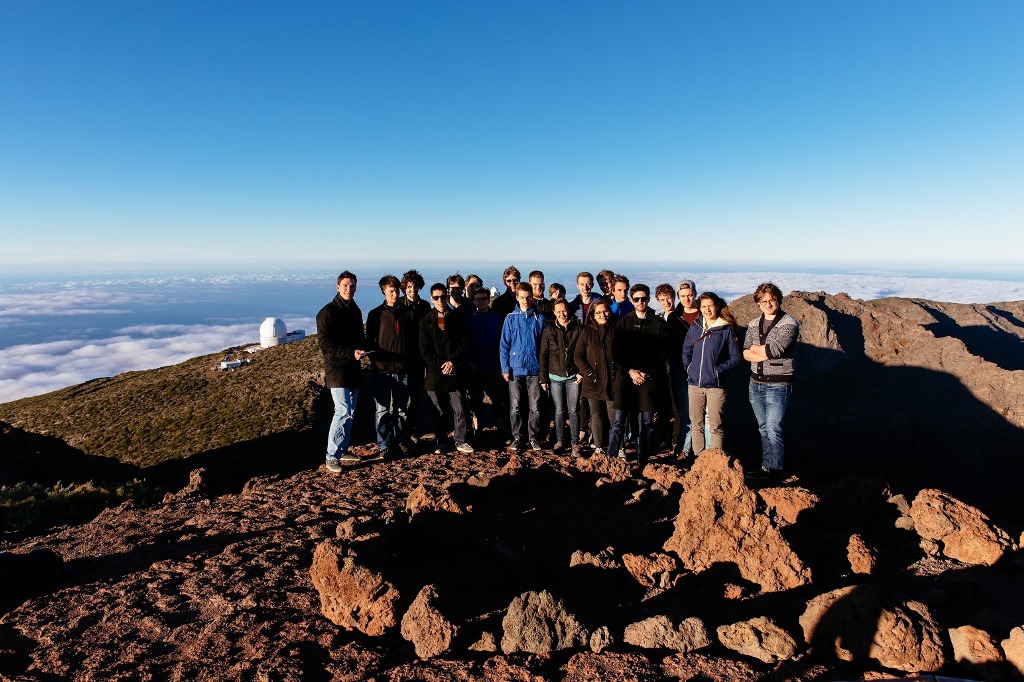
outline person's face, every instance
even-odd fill
[[[479,290],[475,292],[472,300],[475,307],[479,312],[484,313],[489,309],[490,297],[488,293],[482,290]]]
[[[474,278],[470,278],[472,279],[467,280],[466,287],[466,297],[472,301],[475,293],[482,285],[482,281],[478,280]]]
[[[718,316],[718,312],[715,303],[712,299],[702,299],[700,303],[700,310],[703,317],[709,321],[714,321]]]
[[[560,290],[555,290],[553,291],[549,291],[549,297],[552,301],[563,300],[564,296]]]
[[[532,302],[532,297],[531,293],[525,291],[517,290],[516,293],[516,298],[520,309],[524,311],[528,310]]]
[[[594,283],[591,277],[579,277],[576,282],[579,291],[582,297],[586,298],[590,297]]]
[[[407,298],[411,300],[416,300],[418,296],[418,292],[419,290],[415,283],[416,282],[407,282],[404,288],[405,292]]]
[[[462,297],[463,287],[456,283],[452,283],[448,285],[449,296],[457,300],[461,300]]]
[[[340,281],[337,286],[338,292],[342,299],[348,301],[352,299],[356,291],[357,286],[356,281],[350,278],[345,278]]]
[[[445,311],[445,305],[448,300],[448,293],[442,290],[433,290],[431,293],[431,301],[435,309],[439,311]]]
[[[504,282],[509,290],[514,290],[520,282],[520,278],[513,273],[506,276]]]
[[[663,309],[666,313],[671,312],[674,308],[674,297],[668,294],[662,294],[657,297],[658,302],[662,305]]]
[[[540,299],[544,298],[544,290],[545,282],[544,278],[536,276],[529,277],[529,282],[532,289],[533,298]]]
[[[684,308],[692,310],[694,302],[696,297],[694,292],[691,288],[687,287],[678,289],[680,301]]]
[[[605,295],[609,295],[611,292],[611,278],[604,276],[598,276],[598,280],[600,287],[602,291]]]
[[[613,293],[614,297],[617,302],[622,302],[626,300],[627,296],[628,287],[625,282],[618,282],[614,284]]]
[[[631,300],[636,310],[642,314],[646,312],[649,304],[650,296],[642,291],[637,291],[632,295]]]
[[[570,314],[567,305],[556,305],[554,308],[554,313],[557,322],[563,326],[567,325],[570,318]]]
[[[607,324],[610,316],[610,309],[605,305],[596,307],[593,313],[595,322],[599,325],[603,325]]]
[[[773,316],[778,312],[779,306],[779,301],[770,293],[765,293],[758,303],[763,313],[768,316]]]
[[[387,306],[395,306],[399,296],[399,292],[397,288],[393,286],[386,286],[383,290],[384,299]]]

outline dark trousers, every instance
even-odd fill
[[[538,439],[540,423],[539,405],[541,389],[538,376],[512,376],[508,383],[508,387],[510,402],[510,415],[513,441],[519,445],[525,445],[527,441],[527,427],[530,442]],[[524,413],[528,413],[528,420],[524,420]]]
[[[590,421],[594,449],[606,449],[608,444],[607,441],[608,425],[614,418],[615,412],[612,401],[607,401],[588,398],[587,400],[590,413]]]
[[[645,462],[648,455],[651,451],[655,436],[652,418],[654,413],[650,411],[624,410],[615,410],[609,437],[608,456],[613,457],[618,455],[628,424],[638,436],[637,458],[641,464]]]
[[[480,428],[482,428],[484,409],[484,395],[486,394],[490,399],[494,422],[497,427],[506,432],[510,432],[509,386],[500,372],[493,372],[477,372],[471,380],[468,392],[470,409],[477,418]]]
[[[456,444],[460,444],[466,442],[467,423],[463,400],[462,392],[457,390],[449,392],[427,391],[434,408],[434,414],[435,434],[439,443],[446,439],[449,429],[453,430]]]

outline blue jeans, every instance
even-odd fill
[[[541,390],[538,376],[513,376],[509,379],[510,414],[512,437],[516,445],[525,445],[527,432],[525,427],[528,423],[529,441],[538,439],[540,425],[539,404]],[[528,410],[528,422],[524,425],[523,412]],[[524,393],[529,405],[523,405]]]
[[[407,422],[409,395],[409,376],[405,373],[378,373],[373,375],[373,395],[375,403],[375,427],[377,435],[377,447],[383,449],[395,447],[404,440]]]
[[[580,391],[580,385],[573,379],[562,381],[552,379],[549,388],[554,405],[554,418],[556,441],[564,447],[570,445],[575,446],[579,445],[580,420],[578,411]],[[566,413],[569,419],[570,439],[566,440],[565,433]]]
[[[782,470],[784,466],[784,458],[783,421],[792,392],[792,384],[776,384],[759,382],[751,380],[749,386],[749,400],[758,423],[762,446],[762,467],[768,470]]]
[[[638,436],[638,444],[637,455],[640,462],[644,462],[654,440],[653,411],[632,411],[616,409],[609,434],[608,457],[617,457],[622,443],[623,435],[629,425],[635,424],[635,418],[640,420],[635,432]]]
[[[353,418],[359,390],[355,388],[331,388],[330,390],[335,408],[328,436],[326,457],[327,461],[336,460],[341,455],[346,454],[350,443]]]

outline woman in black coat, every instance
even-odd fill
[[[587,324],[581,332],[574,355],[575,363],[582,378],[580,386],[582,396],[587,399],[591,417],[591,428],[595,450],[594,454],[605,454],[607,428],[610,421],[614,418],[613,391],[615,376],[615,366],[612,355],[615,330],[611,322],[612,316],[609,303],[601,298],[591,305]]]
[[[550,394],[554,403],[554,418],[556,441],[554,448],[555,452],[571,448],[573,455],[579,455],[579,403],[581,378],[575,362],[575,350],[583,328],[571,312],[567,301],[563,298],[551,303],[555,322],[544,327],[539,350],[541,387]],[[567,439],[565,431],[567,415],[570,433]]]

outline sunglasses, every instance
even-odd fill
[[[639,296],[637,297],[633,297],[632,300],[635,303],[643,302],[645,303],[649,301],[651,297],[645,296]]]
[[[448,298],[448,294],[442,294],[438,295],[432,295],[431,298],[436,301]]]

